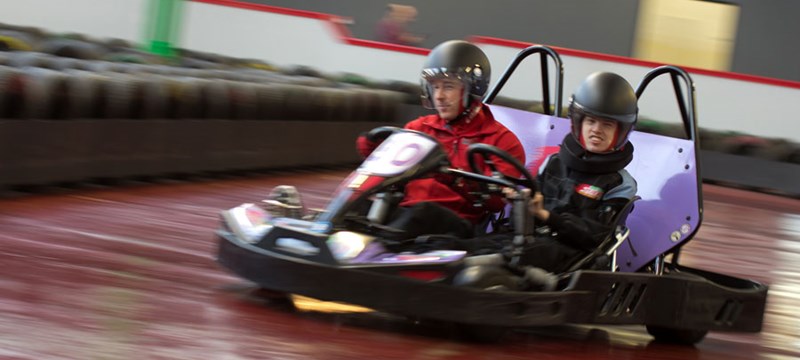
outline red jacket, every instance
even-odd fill
[[[488,107],[483,105],[481,110],[471,119],[462,119],[454,124],[448,124],[437,115],[424,116],[409,122],[404,128],[422,132],[431,135],[438,140],[447,154],[453,168],[470,170],[466,154],[467,147],[473,143],[483,143],[495,146],[507,152],[518,160],[521,164],[525,164],[525,157],[523,148],[517,137],[503,125],[496,121]],[[505,204],[501,196],[494,196],[485,204],[485,208],[475,207],[475,199],[467,193],[476,187],[461,180],[444,177],[415,179],[407,184],[405,197],[400,206],[408,206],[427,201],[435,202],[454,211],[464,218],[474,223],[479,222],[488,211],[493,212],[500,211]],[[378,145],[370,142],[363,136],[357,140],[357,147],[362,156],[367,156]],[[517,177],[522,175],[510,165],[501,161],[495,161],[499,171]],[[489,175],[488,169],[484,170]]]

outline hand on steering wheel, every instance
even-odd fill
[[[492,172],[493,176],[498,176],[505,180],[527,188],[533,193],[537,193],[539,189],[537,181],[523,165],[515,158],[506,152],[494,146],[480,143],[476,143],[469,146],[467,150],[467,158],[472,172],[480,174],[484,173],[478,162],[476,162],[476,157],[480,157],[482,161]],[[503,173],[498,169],[496,164],[491,160],[490,156],[494,156],[512,165],[522,176],[522,178]]]

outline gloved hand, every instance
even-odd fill
[[[379,144],[379,143],[371,141],[367,139],[366,133],[363,133],[357,138],[356,143],[356,149],[359,155],[364,159],[368,157],[372,152]]]
[[[401,130],[398,127],[384,126],[382,127],[375,128],[367,132],[360,134],[356,141],[356,151],[364,158],[368,157],[384,140],[394,133]]]
[[[394,133],[400,131],[401,129],[396,127],[388,126],[384,126],[375,128],[366,133],[365,136],[368,141],[376,143],[380,143]]]

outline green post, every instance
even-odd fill
[[[174,55],[174,46],[177,45],[183,4],[184,0],[151,0],[146,19],[146,33],[145,43],[148,51],[158,55],[170,57]]]

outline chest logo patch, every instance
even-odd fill
[[[604,192],[601,188],[592,185],[586,184],[578,184],[575,189],[576,192],[581,195],[594,200],[599,200],[603,196]]]

